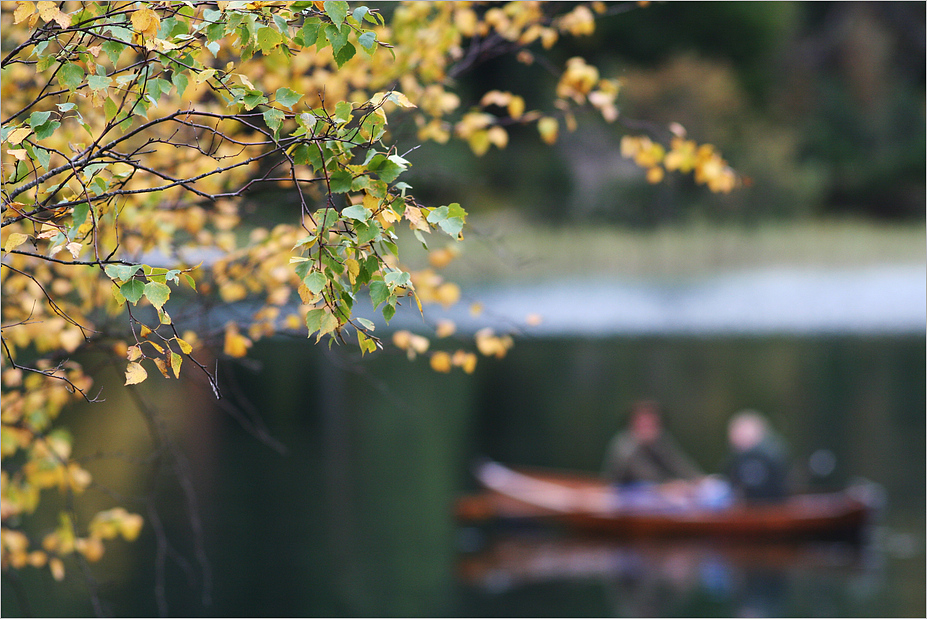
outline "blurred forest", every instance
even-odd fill
[[[742,222],[847,216],[920,223],[925,217],[925,3],[914,2],[691,2],[652,4],[598,20],[596,32],[558,48],[554,64],[578,53],[600,66],[604,76],[621,76],[626,87],[619,96],[620,119],[611,125],[589,115],[574,133],[562,133],[556,149],[545,148],[532,128],[512,127],[509,147],[475,159],[464,144],[424,145],[415,155],[409,181],[421,197],[430,201],[460,200],[472,213],[485,213],[514,205],[535,223],[614,223],[638,228],[694,220]],[[688,178],[677,176],[649,186],[641,169],[619,155],[619,141],[625,132],[647,132],[666,140],[672,121],[680,122],[694,140],[713,143],[746,180],[745,186],[726,196],[710,195]],[[548,73],[542,58],[527,68],[513,58],[492,59],[461,78],[459,87],[465,101],[491,88],[524,92],[528,102],[555,87],[556,78]],[[414,146],[413,127],[396,136],[401,146]]]

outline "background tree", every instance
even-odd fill
[[[383,347],[375,322],[355,310],[368,300],[387,323],[404,303],[420,313],[426,303],[454,304],[461,291],[435,271],[454,258],[453,242],[462,237],[467,213],[459,203],[431,206],[418,202],[401,176],[413,164],[418,144],[462,139],[477,156],[507,145],[511,127],[533,126],[542,142],[553,145],[562,131],[575,129],[577,110],[592,108],[608,122],[621,120],[616,103],[621,84],[576,55],[555,66],[544,56],[562,37],[592,35],[597,18],[637,8],[636,4],[560,6],[537,2],[494,4],[416,2],[379,9],[339,2],[20,2],[3,4],[2,113],[3,385],[2,562],[6,577],[28,566],[49,568],[57,580],[66,577],[65,560],[75,560],[92,584],[88,564],[102,556],[106,539],[137,537],[145,519],[118,504],[82,522],[74,508],[75,498],[95,482],[72,456],[71,435],[54,421],[69,401],[105,399],[75,356],[94,352],[121,366],[129,389],[154,374],[168,380],[192,370],[207,378],[217,398],[222,396],[212,360],[218,356],[243,357],[256,339],[282,332],[300,332],[331,344],[352,341],[366,354]],[[646,169],[648,182],[659,183],[669,171],[687,173],[713,191],[729,192],[739,180],[712,146],[693,143],[679,124],[650,135],[625,136],[620,151]],[[556,92],[533,109],[519,93],[493,88],[465,102],[455,90],[455,78],[502,54],[557,74]],[[469,350],[432,350],[429,338],[400,331],[391,340],[411,356],[426,354],[436,371],[473,371],[477,356]],[[22,522],[44,505],[51,488],[63,496],[58,527],[40,540],[29,540]],[[432,268],[412,272],[400,260],[400,245],[410,240],[427,246]],[[503,355],[512,339],[483,330],[475,344],[483,355]],[[171,443],[156,415],[138,401],[158,446]],[[202,312],[221,312],[223,328],[203,331]],[[400,145],[393,127],[415,127]],[[452,239],[447,247],[425,236],[433,231]],[[454,330],[444,322],[435,331],[439,339]],[[147,519],[157,523],[156,507],[148,505]]]

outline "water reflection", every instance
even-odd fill
[[[627,543],[535,533],[516,533],[496,538],[480,551],[463,555],[458,564],[458,578],[467,585],[500,603],[502,598],[532,586],[565,587],[580,581],[598,582],[604,591],[609,615],[636,617],[681,616],[713,607],[719,616],[763,617],[800,615],[817,616],[835,613],[850,586],[873,595],[879,590],[880,569],[865,546],[842,543],[811,543],[779,544],[690,541],[654,541]],[[791,607],[797,594],[805,606]]]
[[[786,616],[923,616],[925,339],[917,337],[688,338],[681,337],[521,339],[505,359],[483,359],[473,375],[434,373],[426,363],[410,364],[398,354],[358,355],[297,340],[274,339],[256,344],[251,365],[222,361],[219,376],[248,402],[285,454],[213,403],[208,384],[199,393],[182,381],[147,382],[139,387],[164,418],[190,463],[188,482],[201,504],[205,551],[212,573],[212,606],[204,607],[200,588],[179,560],[168,562],[167,601],[172,616],[596,616],[652,613],[681,616],[730,616],[756,608]],[[885,486],[889,505],[878,547],[885,564],[873,570],[866,555],[857,564],[830,550],[811,549],[812,563],[743,559],[734,550],[709,546],[651,550],[634,546],[571,546],[559,538],[542,538],[542,565],[573,564],[574,575],[517,580],[515,571],[484,581],[456,578],[464,561],[493,556],[494,545],[459,554],[453,510],[454,499],[473,488],[468,466],[477,454],[515,465],[597,472],[609,437],[623,424],[623,410],[643,393],[661,400],[670,411],[669,428],[704,469],[715,473],[724,459],[726,418],[745,405],[769,412],[801,463],[818,454],[813,467],[826,478],[807,477],[808,490],[837,489],[862,476]],[[152,481],[148,468],[92,458],[96,450],[147,449],[146,429],[121,389],[123,377],[114,375],[105,406],[72,411],[67,421],[95,476],[126,497],[143,496]],[[134,545],[115,545],[94,569],[114,616],[154,615],[156,542],[149,526]],[[179,556],[195,566],[195,541],[176,477],[159,477],[156,503]],[[37,578],[29,583],[37,616],[71,616],[87,614],[86,589],[79,580],[68,589]],[[13,596],[3,595],[3,615],[16,615]],[[112,495],[97,493],[100,510],[113,506]],[[54,522],[36,525],[39,538]]]

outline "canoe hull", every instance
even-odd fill
[[[859,540],[871,515],[872,506],[859,491],[849,490],[844,492],[795,496],[781,503],[741,505],[719,510],[704,509],[591,511],[580,509],[553,509],[497,488],[458,499],[456,507],[457,520],[471,523],[509,521],[530,522],[563,526],[571,530],[617,538],[714,537],[718,538],[772,540],[799,539],[826,539]],[[538,470],[520,469],[517,474],[578,492],[608,492],[608,486],[595,477]]]

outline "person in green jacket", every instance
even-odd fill
[[[603,467],[603,477],[620,486],[639,484],[658,484],[679,480],[697,480],[705,475],[699,468],[682,450],[671,436],[663,428],[662,413],[658,404],[654,401],[646,400],[636,403],[632,408],[627,429],[617,434],[610,442]]]

